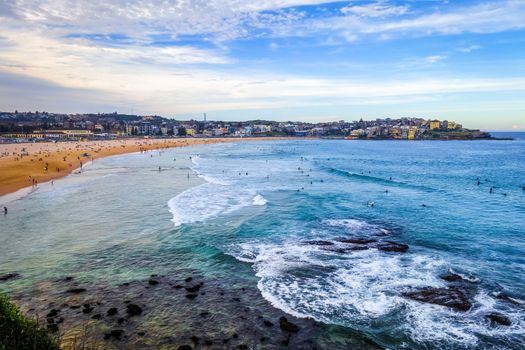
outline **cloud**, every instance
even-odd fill
[[[429,56],[425,57],[424,61],[427,63],[432,64],[442,61],[448,58],[447,56],[443,55],[431,55],[433,56]]]
[[[353,5],[341,8],[341,12],[344,14],[351,14],[356,15],[362,17],[368,17],[375,18],[379,17],[400,16],[408,13],[409,7],[405,5],[401,6],[390,5],[387,1],[379,1],[374,3],[363,5]]]
[[[470,45],[470,46],[458,48],[457,51],[464,53],[469,53],[473,51],[478,50],[482,48],[482,46],[478,45]]]

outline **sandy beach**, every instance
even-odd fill
[[[137,138],[133,139],[98,141],[51,142],[33,143],[5,144],[0,145],[0,196],[14,192],[20,189],[33,186],[65,176],[89,162],[99,158],[113,155],[166,148],[225,142],[237,142],[242,139],[215,138],[211,139],[151,139]]]

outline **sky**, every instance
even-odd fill
[[[270,119],[275,120],[329,121],[405,117],[418,117],[454,120],[472,129],[525,131],[525,0],[332,1],[310,0],[0,0],[0,111],[33,110],[56,112],[114,112],[173,117],[179,119],[200,118],[205,111],[209,119],[226,120]]]

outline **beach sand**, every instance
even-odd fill
[[[136,138],[132,139],[93,141],[55,142],[0,144],[0,197],[21,189],[63,177],[77,169],[89,162],[99,158],[113,155],[166,148],[225,142],[236,142],[248,139],[215,138],[211,139],[154,139]]]

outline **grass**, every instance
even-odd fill
[[[5,295],[0,294],[0,350],[32,350],[50,349],[51,350],[60,349],[56,339],[50,335],[45,329],[39,326],[37,322],[24,316],[15,304],[10,301]]]

